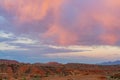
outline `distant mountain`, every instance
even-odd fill
[[[19,64],[19,62],[14,60],[1,59],[0,60],[0,64]]]
[[[41,63],[37,62],[39,63],[35,63],[32,65],[44,66],[62,66],[63,64],[62,63],[54,62],[42,63]]]
[[[116,60],[118,61],[112,61],[100,63],[102,65],[120,65],[120,60]]]
[[[46,65],[51,66],[59,66],[64,65],[62,63],[54,62],[50,62],[46,63]]]

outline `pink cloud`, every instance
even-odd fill
[[[5,0],[1,2],[1,3],[5,9],[9,12],[13,11],[14,13],[17,17],[19,21],[25,23],[23,22],[28,22],[36,20],[40,20],[44,19],[44,18],[48,13],[48,12],[50,9],[53,10],[54,13],[57,13],[56,8],[56,7],[60,8],[59,7],[63,1],[64,0],[55,1],[57,0],[51,0],[53,1],[47,0],[22,0],[18,1],[14,0],[13,1],[9,0]]]
[[[76,40],[78,39],[76,35],[76,34],[73,33],[67,29],[65,29],[65,28],[58,25],[54,25],[49,29],[48,30],[44,35],[44,37],[48,38],[49,37],[55,38],[57,42],[58,43],[62,45],[69,45],[78,41]]]
[[[120,20],[119,16],[120,12],[119,13],[120,5],[120,1],[118,0],[94,0],[88,1],[78,0],[74,1],[70,0],[28,0],[21,0],[17,1],[13,0],[14,1],[9,0],[6,0],[2,1],[2,7],[9,12],[12,12],[16,17],[18,22],[22,23],[20,24],[27,23],[33,23],[33,25],[35,21],[41,21],[46,20],[48,19],[48,15],[53,17],[52,22],[49,22],[49,23],[46,28],[40,25],[37,25],[40,27],[35,27],[34,24],[32,28],[31,26],[30,29],[35,28],[37,31],[38,29],[38,34],[40,33],[42,28],[45,28],[46,30],[41,32],[43,33],[44,39],[52,38],[57,44],[64,45],[80,44],[85,45],[90,45],[88,44],[96,45],[100,44],[101,45],[118,45],[116,44],[120,43],[120,35],[119,37],[120,31]],[[47,24],[47,22],[43,22],[42,24]],[[24,25],[23,30],[25,27]],[[71,22],[68,21],[71,20]]]

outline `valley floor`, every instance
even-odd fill
[[[96,74],[83,75],[82,74],[80,75],[68,76],[64,77],[56,76],[52,77],[54,76],[50,77],[44,78],[41,80],[107,80],[107,78],[103,75],[94,75]]]

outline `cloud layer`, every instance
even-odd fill
[[[119,37],[120,31],[120,15],[119,17],[120,11],[119,12],[120,6],[120,1],[118,0],[84,0],[74,0],[76,1],[70,0],[23,0],[2,0],[4,1],[0,1],[0,8],[5,11],[3,12],[8,16],[2,15],[6,18],[10,20],[13,20],[11,21],[15,24],[18,24],[13,27],[16,27],[20,29],[24,32],[24,30],[28,32],[30,32],[32,31],[38,35],[39,39],[47,40],[49,40],[48,44],[49,43],[53,44],[51,43],[62,45],[120,45],[120,35]]]

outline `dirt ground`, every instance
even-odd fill
[[[58,76],[54,76],[46,78],[41,79],[43,80],[107,80],[105,76],[101,75],[97,75],[93,74],[95,75],[92,74],[90,75],[80,75],[70,76],[62,77]]]

